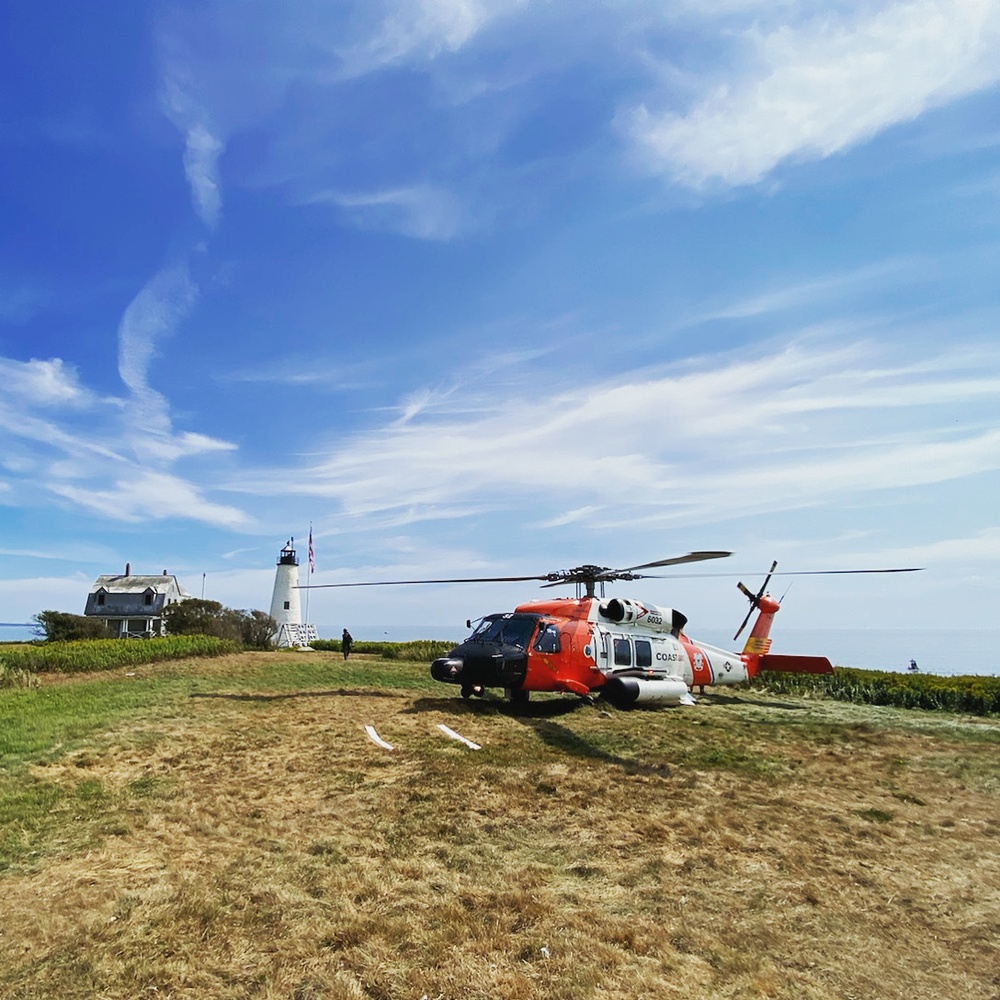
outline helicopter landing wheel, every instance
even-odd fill
[[[521,688],[506,688],[505,692],[507,700],[511,705],[523,705],[529,702],[530,692]]]

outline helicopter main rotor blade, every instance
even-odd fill
[[[433,579],[378,581],[304,585],[300,585],[295,589],[315,589],[407,585],[468,583],[487,582],[522,582],[544,580],[549,580],[550,576],[526,576]]]
[[[733,554],[730,552],[690,552],[685,555],[615,570],[605,566],[579,566],[575,569],[524,576],[469,576],[414,580],[367,580],[356,583],[318,583],[300,584],[295,590],[323,590],[333,587],[401,587],[440,583],[529,583],[534,580],[542,581],[542,587],[555,587],[565,583],[586,583],[588,579],[610,582],[638,569],[651,569],[661,566],[674,566],[711,559],[722,559]],[[919,573],[923,566],[909,566],[901,569],[832,569],[790,570],[773,574],[775,576],[820,576],[856,573]],[[695,580],[699,578],[745,576],[750,574],[743,573],[637,573],[630,579],[641,580]]]
[[[683,564],[727,557],[733,553],[726,551],[696,551],[685,555],[627,567],[617,572],[630,572],[636,570]]]
[[[847,575],[893,573],[903,573],[923,571],[924,567],[909,567],[905,568],[893,568],[807,571],[775,571],[772,575],[778,576],[799,575]],[[654,574],[644,575],[644,578],[657,579],[676,579],[727,578],[735,576],[748,576],[752,574],[746,572],[740,573],[729,572],[725,573],[694,573],[672,574]]]

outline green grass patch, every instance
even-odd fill
[[[436,640],[417,640],[405,642],[354,642],[351,648],[353,654],[366,654],[376,656],[384,660],[419,662],[429,663],[436,658],[447,654],[455,646],[455,642]],[[342,653],[342,644],[340,640],[317,640],[310,643],[314,650]]]

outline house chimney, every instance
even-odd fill
[[[130,563],[126,563],[125,572],[125,576],[130,576]]]
[[[164,569],[162,573],[163,576],[167,576],[168,574],[166,569]]]

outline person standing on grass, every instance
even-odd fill
[[[353,642],[353,638],[347,628],[344,628],[342,634],[342,647],[343,657],[345,661],[348,659]]]

